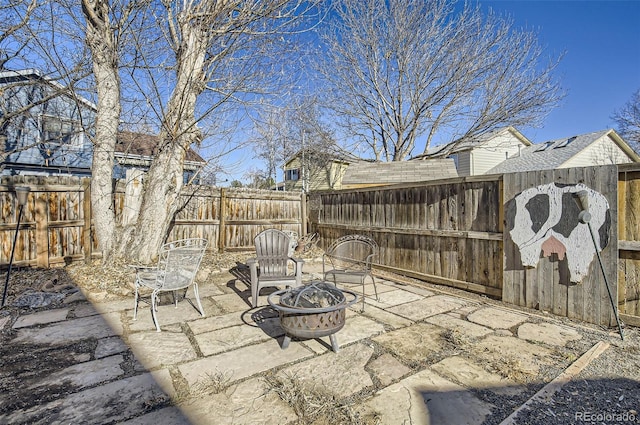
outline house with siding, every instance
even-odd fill
[[[455,163],[458,176],[462,177],[485,174],[489,170],[511,157],[516,156],[523,149],[531,146],[532,142],[528,139],[514,127],[509,126],[486,133],[481,136],[470,139],[459,139],[447,144],[437,146],[428,153],[413,158],[413,160],[429,160],[445,158],[451,158]]]
[[[299,151],[285,162],[283,167],[284,181],[278,184],[279,189],[290,191],[304,191],[306,192],[324,190],[338,190],[342,188],[342,180],[347,169],[353,164],[364,161],[336,146],[326,150],[307,148]]]
[[[93,149],[87,130],[93,128],[96,108],[94,104],[36,70],[0,71],[0,143],[2,143],[2,154],[1,175],[61,175],[90,176]]]
[[[606,130],[553,140],[538,144],[534,144],[522,149],[519,153],[508,158],[487,171],[486,174],[496,174],[537,170],[567,168],[640,162],[640,157],[613,129]]]

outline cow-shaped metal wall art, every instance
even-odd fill
[[[565,185],[550,183],[525,190],[520,193],[507,205],[506,214],[507,227],[512,240],[518,246],[523,267],[536,267],[540,259],[556,254],[559,260],[566,259],[571,283],[580,283],[588,273],[589,266],[596,255],[596,248],[600,253],[609,243],[611,220],[608,202],[604,196],[583,184]],[[578,216],[583,208],[577,196],[578,192],[587,193],[588,209],[591,215],[591,226],[598,231],[595,245],[588,225],[579,221]]]

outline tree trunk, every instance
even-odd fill
[[[202,31],[187,20],[179,20],[182,37],[180,49],[176,52],[177,66],[176,86],[169,100],[160,133],[160,145],[147,175],[143,199],[134,237],[128,252],[130,256],[143,263],[150,263],[155,259],[160,248],[168,235],[170,226],[180,205],[179,197],[183,184],[183,169],[186,152],[193,143],[199,141],[201,136],[196,126],[195,111],[197,97],[204,90],[204,66],[207,41],[206,30]]]
[[[118,72],[118,55],[116,43],[107,12],[108,5],[104,1],[83,0],[82,4],[84,13],[87,21],[86,40],[92,54],[93,68],[98,98],[95,128],[92,174],[91,196],[92,214],[99,248],[105,261],[109,261],[112,257],[115,240],[115,215],[113,199],[113,176],[114,154],[121,111],[120,96],[120,80]]]

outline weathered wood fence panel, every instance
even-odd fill
[[[563,169],[533,172],[526,172],[504,175],[504,200],[508,226],[504,233],[504,276],[503,301],[585,321],[609,326],[616,323],[607,290],[605,278],[599,263],[587,224],[579,223],[578,218],[580,207],[575,196],[580,186],[574,186],[580,183],[604,196],[609,204],[609,232],[606,246],[600,253],[606,275],[615,299],[617,280],[617,257],[618,253],[617,226],[617,166],[609,166]],[[574,262],[580,256],[585,256],[588,272],[584,278],[577,280],[571,273],[567,258]],[[537,241],[542,249],[535,251],[537,264],[527,267],[523,266],[522,250],[526,246],[536,246]],[[516,206],[514,199],[525,191],[537,194],[524,198],[528,203]],[[524,237],[529,239],[518,247],[514,239]],[[601,225],[592,221],[596,235]],[[530,222],[531,228],[521,225]],[[591,213],[596,217],[592,204]],[[560,201],[554,206],[554,199]],[[604,233],[606,222],[601,229]],[[516,225],[512,224],[519,217]]]
[[[27,203],[23,209],[16,245],[13,264],[17,266],[45,266],[90,258],[97,248],[97,243],[91,229],[90,179],[67,177],[13,176],[3,177],[0,183],[0,266],[9,264],[18,217],[18,207],[14,191],[14,187],[23,186],[31,188]],[[183,204],[171,226],[168,240],[196,237],[207,238],[211,250],[253,250],[253,238],[265,228],[276,228],[295,232],[302,235],[306,226],[306,198],[299,192],[277,192],[262,190],[219,188],[201,186],[194,192],[184,191],[181,196]],[[132,191],[127,192],[125,185],[118,182],[114,196],[114,206],[117,220],[135,221],[137,200],[130,200]]]
[[[47,267],[52,264],[63,263],[83,259],[91,252],[84,249],[89,236],[87,221],[91,218],[86,216],[89,199],[89,180],[71,177],[47,178],[36,176],[17,176],[10,179],[3,178],[0,188],[0,210],[2,214],[0,222],[0,238],[2,242],[2,250],[0,254],[0,264],[8,264],[16,228],[19,209],[13,191],[15,187],[21,186],[30,188],[27,202],[23,209],[14,256],[14,264],[18,265]]]
[[[619,224],[618,229],[619,245],[618,292],[619,310],[621,314],[627,316],[640,317],[640,165],[630,165],[620,166],[618,178],[618,204]],[[634,320],[623,316],[624,321],[633,321],[638,326],[640,320]]]
[[[489,178],[467,178],[392,187],[359,189],[336,192],[323,192],[312,194],[309,202],[311,231],[320,232],[322,246],[326,248],[335,239],[348,233],[357,233],[369,236],[376,240],[380,247],[379,267],[409,275],[462,288],[471,289],[497,297],[501,295],[502,279],[502,266],[498,260],[502,255],[500,179],[494,176]]]

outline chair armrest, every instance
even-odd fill
[[[257,258],[253,257],[248,259],[247,260],[247,265],[249,266],[250,272],[250,277],[252,285],[257,284],[258,274],[258,263]]]

